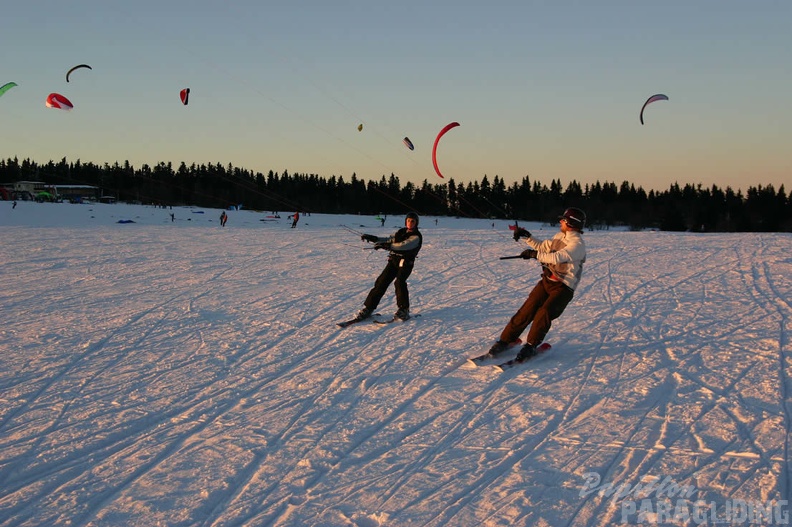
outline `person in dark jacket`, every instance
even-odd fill
[[[362,234],[361,239],[375,244],[374,249],[384,249],[389,251],[389,256],[387,264],[377,279],[364,302],[364,306],[358,313],[355,318],[359,320],[369,318],[380,302],[390,284],[394,282],[395,293],[398,310],[394,316],[395,319],[406,320],[410,318],[409,309],[410,305],[408,288],[406,281],[413,269],[415,259],[422,246],[422,236],[418,228],[419,219],[417,213],[411,212],[405,216],[405,227],[401,228],[389,237],[379,237],[374,235]]]

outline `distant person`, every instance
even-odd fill
[[[415,259],[422,246],[422,236],[418,228],[419,219],[417,213],[411,212],[405,216],[405,227],[399,229],[390,237],[382,238],[374,235],[364,234],[360,237],[364,241],[375,243],[374,249],[385,249],[390,252],[387,264],[377,279],[364,302],[364,306],[355,317],[358,321],[369,318],[380,302],[390,284],[395,281],[394,285],[398,311],[394,314],[395,319],[406,320],[410,318],[409,309],[410,305],[408,288],[406,280],[413,270]]]
[[[221,227],[225,227],[228,217],[225,211],[223,211],[220,217],[220,221]]]
[[[525,301],[503,330],[498,341],[492,346],[486,356],[497,356],[508,348],[510,343],[515,342],[530,323],[530,329],[516,360],[522,362],[537,354],[536,347],[542,343],[551,326],[551,322],[559,317],[572,299],[582,274],[583,266],[586,260],[586,249],[582,234],[586,219],[585,213],[579,208],[567,208],[559,219],[560,231],[550,239],[544,241],[533,238],[530,232],[518,226],[514,232],[514,241],[524,238],[531,248],[524,250],[520,255],[525,259],[537,259],[542,265],[542,277],[529,294]]]
[[[12,210],[16,208],[17,204],[17,202],[15,199],[12,204]]]
[[[171,220],[173,223],[175,220],[175,214],[173,213],[170,214]]]
[[[384,226],[386,220],[386,218],[385,216],[381,216],[380,218],[381,222],[381,227],[385,227]]]
[[[299,212],[295,212],[293,216],[292,217],[293,221],[292,222],[291,228],[295,228],[297,225],[299,218],[300,217]]]

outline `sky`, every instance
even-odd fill
[[[514,369],[498,372],[491,364],[474,367],[465,360],[488,349],[541,276],[536,260],[499,260],[527,246],[512,239],[507,220],[420,217],[423,245],[408,281],[413,319],[384,326],[367,322],[341,329],[334,324],[356,313],[388,258],[348,230],[387,236],[401,226],[404,217],[391,216],[383,228],[374,216],[310,214],[292,230],[290,220],[245,210],[230,211],[226,228],[219,227],[220,209],[27,202],[0,202],[0,314],[0,523],[5,527],[61,526],[346,527],[610,527],[622,525],[707,526],[789,525],[792,421],[792,235],[775,233],[707,234],[586,230],[586,270],[571,302],[546,336],[553,349]],[[376,309],[383,320],[397,310],[392,286]],[[544,240],[559,231],[557,226],[526,223],[533,235]]]
[[[378,180],[393,173],[403,182],[468,182],[498,175],[511,185],[527,176],[533,181],[626,182],[662,191],[675,182],[735,187],[784,184],[791,172],[792,106],[786,103],[791,86],[792,4],[784,1],[558,2],[485,2],[241,1],[220,3],[203,0],[161,2],[77,1],[37,1],[9,3],[0,22],[0,83],[15,81],[19,86],[0,97],[0,156],[43,161],[66,159],[104,164],[127,160],[136,166],[161,162],[221,163],[263,172],[273,170]],[[438,130],[452,121],[461,123],[440,141],[437,160],[445,179],[435,174],[430,154]],[[43,101],[51,91],[66,95],[76,107],[70,113],[46,108]],[[670,98],[649,106],[642,127],[638,115],[645,100],[658,92]],[[67,84],[65,74],[72,66],[84,63],[93,68],[76,72]],[[190,105],[181,105],[179,90],[190,87]],[[416,146],[412,152],[401,143],[406,135]]]

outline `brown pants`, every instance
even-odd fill
[[[528,344],[538,345],[543,341],[551,326],[551,321],[559,317],[573,297],[574,291],[561,282],[556,282],[543,277],[535,286],[523,304],[511,319],[501,334],[500,340],[506,342],[514,342],[530,323],[531,327],[524,342]]]

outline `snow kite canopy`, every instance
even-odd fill
[[[639,118],[642,125],[644,124],[643,116],[645,108],[650,104],[657,101],[664,100],[670,100],[667,96],[663,94],[657,94],[650,97],[644,104],[641,109]]]
[[[46,107],[65,110],[71,110],[73,107],[73,105],[69,99],[62,95],[57,93],[52,93],[47,96],[45,103]]]
[[[0,96],[1,96],[9,90],[14,87],[19,86],[14,82],[8,82],[0,87]]]
[[[84,69],[82,68],[93,69],[87,64],[81,64],[71,68],[67,73],[66,76],[66,81],[69,82],[71,73],[78,69]]]
[[[432,160],[434,168],[437,174],[440,178],[444,178],[438,166],[436,157],[437,147],[440,140],[450,129],[460,126],[459,122],[451,122],[441,129],[436,138],[434,142],[432,153]]]

